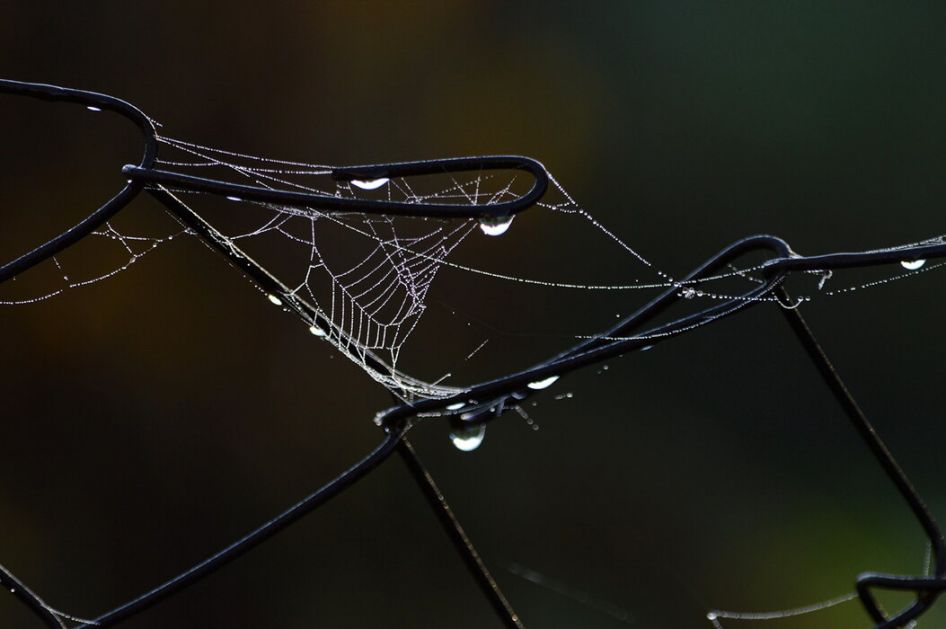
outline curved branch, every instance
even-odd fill
[[[140,166],[149,167],[153,165],[157,152],[156,132],[153,123],[141,110],[127,102],[111,96],[94,92],[64,88],[45,84],[0,80],[0,93],[25,96],[50,101],[59,101],[80,104],[94,111],[113,111],[135,124],[144,136],[144,148]],[[0,266],[0,282],[10,279],[58,253],[88,235],[126,206],[136,197],[143,187],[140,182],[128,181],[121,191],[75,225],[16,259]]]
[[[312,511],[321,506],[359,480],[385,460],[393,453],[406,432],[407,426],[388,429],[385,440],[361,460],[321,487],[284,511],[226,547],[151,590],[103,614],[89,622],[78,625],[75,629],[88,629],[111,626],[128,617],[138,613],[221,568],[279,532]]]

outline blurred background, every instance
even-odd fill
[[[917,3],[735,3],[233,2],[218,6],[181,2],[5,3],[0,11],[0,76],[105,92],[129,100],[160,122],[166,135],[248,153],[323,163],[360,163],[486,153],[520,153],[539,158],[593,216],[660,267],[679,275],[737,237],[762,232],[780,235],[802,254],[886,246],[943,234],[946,153],[944,8]],[[452,448],[444,423],[421,423],[411,438],[528,627],[707,627],[710,608],[763,611],[804,605],[849,592],[859,571],[921,572],[925,540],[794,341],[777,307],[769,304],[623,359],[564,378],[526,409],[539,430],[511,413],[490,425],[483,446],[469,454]],[[381,439],[371,417],[392,402],[385,390],[259,294],[241,275],[193,238],[171,242],[115,278],[34,305],[0,307],[2,434],[0,441],[0,560],[56,608],[93,617],[212,553],[340,472]],[[222,571],[125,624],[129,627],[489,627],[496,621],[398,460],[391,460],[345,494]],[[935,512],[944,518],[943,273],[936,271],[864,291],[813,300],[803,310],[849,385]],[[120,166],[141,153],[133,128],[115,117],[0,95],[0,254],[7,261],[78,220],[121,187]],[[520,360],[484,347],[466,380],[505,374],[609,324],[651,295],[635,291],[601,295],[493,283],[445,269],[431,288],[430,300],[451,311],[456,329],[420,326],[403,351],[425,375],[454,366],[439,350],[442,339],[523,348]],[[652,278],[628,256],[535,210],[499,239],[471,236],[457,253],[462,261],[507,274],[592,282]],[[723,626],[866,627],[868,617],[855,602],[824,613],[771,622],[729,621]],[[175,228],[155,203],[142,196],[122,218],[164,234]],[[0,600],[0,627],[38,627],[10,596]],[[946,622],[942,604],[920,627]]]

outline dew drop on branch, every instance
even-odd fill
[[[482,218],[479,222],[480,228],[484,234],[491,236],[499,236],[507,232],[513,221],[514,216],[507,216],[505,217],[498,217]]]
[[[559,378],[559,376],[553,376],[540,380],[528,383],[528,388],[535,390],[541,390],[547,388],[556,382]]]
[[[459,450],[466,452],[472,451],[478,448],[484,440],[486,428],[485,424],[476,424],[478,425],[465,426],[455,430],[450,433],[450,439],[454,446]]]
[[[912,271],[918,270],[924,266],[926,261],[925,259],[918,259],[914,260],[904,260],[900,263],[903,268],[907,270]]]
[[[374,190],[379,188],[389,182],[389,178],[377,178],[379,179],[367,180],[362,180],[352,179],[349,183],[359,188],[365,190]]]

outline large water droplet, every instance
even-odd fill
[[[915,260],[905,260],[901,261],[901,265],[904,269],[912,271],[917,270],[921,268],[925,265],[926,261],[925,259],[917,259]]]
[[[479,220],[480,228],[484,234],[491,236],[499,236],[507,232],[513,221],[514,216],[507,216],[505,217],[497,217],[483,218]]]
[[[464,407],[466,403],[462,402],[458,402],[445,406],[446,410],[451,410],[449,411],[457,410]]]
[[[547,388],[556,382],[560,377],[554,375],[547,378],[540,380],[528,383],[528,388],[535,390],[541,390]]]
[[[379,188],[389,182],[389,178],[377,178],[379,179],[367,180],[361,180],[353,179],[349,182],[355,186],[364,190],[374,190]]]
[[[277,306],[281,306],[283,302],[282,301],[279,297],[273,294],[268,294],[267,297],[269,301],[273,304]]]
[[[451,441],[456,448],[462,451],[467,452],[475,450],[482,444],[485,434],[486,427],[485,424],[475,424],[477,425],[465,426],[457,429],[450,433],[450,437]]]
[[[313,324],[309,328],[310,333],[317,337],[321,338],[326,336],[326,332],[322,328],[318,326]]]
[[[88,105],[86,108],[88,111],[97,113],[102,111],[103,110],[99,107],[91,105]]]
[[[230,195],[226,197],[227,200],[235,202],[242,202],[242,198],[238,196],[232,195]]]

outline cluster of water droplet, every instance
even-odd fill
[[[449,437],[453,445],[459,450],[469,452],[477,449],[482,443],[485,437],[486,428],[485,423],[471,421],[460,425],[450,432]],[[528,383],[527,387],[532,390],[542,390],[548,388],[558,380],[559,376],[554,375]],[[468,405],[463,402],[457,402],[446,406],[445,409],[449,411],[457,411]],[[566,397],[571,397],[570,392]]]

